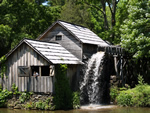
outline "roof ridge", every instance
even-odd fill
[[[69,22],[62,20],[57,20],[57,23],[59,21],[64,22],[69,24],[78,26],[83,27],[88,29],[90,29],[82,25],[71,23],[73,22]]]
[[[29,40],[41,42],[50,43],[59,44],[60,45],[58,42],[48,41],[39,40],[35,39],[24,38],[23,40]]]

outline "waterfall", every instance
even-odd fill
[[[81,101],[84,101],[84,103],[93,104],[100,104],[100,96],[99,92],[100,94],[99,82],[101,74],[102,67],[101,64],[103,60],[104,56],[104,52],[97,52],[96,54],[92,55],[92,57],[88,60],[87,67],[87,68],[84,75],[83,80],[80,84],[81,97]]]

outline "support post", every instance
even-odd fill
[[[39,74],[40,78],[42,75],[41,70],[41,66],[39,66]]]

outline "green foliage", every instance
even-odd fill
[[[11,92],[6,89],[4,91],[3,89],[0,93],[0,107],[4,107],[6,102],[7,102],[7,99],[10,98],[11,98],[12,94],[12,92]]]
[[[71,109],[73,107],[72,102],[72,92],[70,88],[69,82],[67,76],[67,72],[66,74],[67,70],[67,66],[65,65],[57,65],[56,68],[56,78],[55,89],[54,104],[56,105],[56,109]]]
[[[23,103],[28,100],[29,100],[31,95],[30,92],[25,92],[21,93],[21,96],[19,98],[19,100],[22,104]]]
[[[114,28],[115,36],[114,44],[115,42],[115,44],[119,44],[121,40],[121,34],[120,31],[121,33],[120,29],[121,25],[122,25],[124,20],[127,19],[128,15],[129,14],[127,10],[128,10],[128,5],[127,5],[129,0],[120,0],[118,4],[117,3],[116,17],[116,24]]]
[[[31,109],[35,107],[34,104],[34,102],[27,102],[25,105],[26,110],[27,109]]]
[[[4,56],[3,55],[0,59],[0,74],[1,78],[3,78],[6,71],[6,64],[5,66],[6,57]]]
[[[79,92],[73,92],[73,108],[75,109],[80,108],[80,97]]]
[[[69,0],[48,0],[51,7],[52,6],[64,6],[65,4],[66,3],[70,1],[71,0],[67,1]]]
[[[124,91],[121,91],[119,95],[117,97],[117,103],[122,106],[131,106],[142,107],[146,107],[150,106],[150,86],[144,83],[143,80],[142,76],[139,75],[138,77],[139,81],[138,81],[139,83],[135,88]]]
[[[115,102],[116,100],[117,95],[118,97],[119,91],[117,87],[116,87],[111,87],[110,90],[110,97],[112,102]]]
[[[4,55],[6,52],[7,51],[10,49],[11,45],[11,43],[10,43],[12,40],[11,34],[12,36],[13,34],[12,28],[8,25],[4,25],[3,23],[0,23],[0,48],[1,52],[0,53],[0,57]],[[1,17],[0,19],[1,21]]]
[[[149,51],[150,45],[150,35],[149,31],[150,25],[150,11],[149,13],[150,7],[150,1],[148,0],[142,0],[144,1],[138,0],[129,0],[128,4],[128,13],[129,13],[128,17],[124,22],[124,23],[121,27],[120,32],[121,30],[121,43],[122,47],[126,49],[134,58],[138,59],[145,58],[149,58],[150,56],[150,49]]]
[[[12,87],[12,91],[14,95],[20,94],[19,90],[18,92],[18,88],[13,82],[11,89]]]
[[[138,84],[140,85],[144,85],[144,79],[143,78],[139,73],[138,78]]]
[[[43,110],[45,107],[46,103],[41,101],[37,101],[39,102],[36,102],[36,108]]]
[[[3,88],[1,84],[0,85],[0,93],[3,89]]]
[[[131,106],[132,104],[132,94],[128,93],[124,91],[122,92],[121,92],[117,98],[117,102],[119,105],[126,106]]]
[[[52,105],[52,101],[53,97],[51,98],[49,98],[45,101],[41,101],[41,100],[35,103],[35,107],[38,109],[43,110],[54,110],[55,108],[56,107]]]
[[[0,47],[1,53],[0,52],[0,57],[5,54],[10,50],[10,46],[12,48],[21,40],[26,37],[26,38],[30,38],[34,39],[36,38],[48,28],[52,23],[58,19],[60,11],[60,8],[58,7],[46,7],[42,5],[38,5],[34,2],[27,2],[27,0],[3,0],[3,1],[0,5],[0,12],[1,10],[0,17],[0,43],[1,43]],[[42,0],[37,0],[40,1]]]

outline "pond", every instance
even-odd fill
[[[0,108],[0,113],[150,113],[150,108],[140,108],[124,107],[115,107],[111,108],[106,108],[95,110],[90,109],[86,110],[88,109],[84,110],[86,109],[71,110],[66,111],[62,110],[52,111],[48,111],[32,110],[20,110],[18,109],[12,110],[4,108]]]

